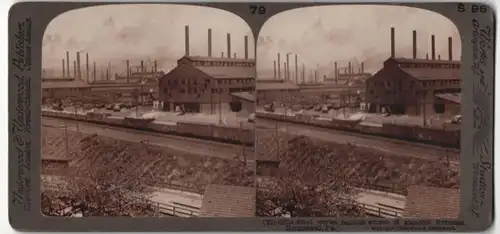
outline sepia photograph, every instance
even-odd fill
[[[44,216],[84,217],[97,216],[200,217],[255,217],[255,181],[254,136],[255,46],[253,35],[246,22],[233,13],[209,7],[159,4],[131,4],[87,7],[66,12],[53,19],[45,31],[42,52],[42,130],[41,209]]]
[[[457,28],[449,19],[437,13],[421,9],[400,6],[364,5],[340,5],[307,7],[282,12],[270,18],[263,26],[257,38],[256,49],[257,62],[255,127],[256,135],[256,216],[267,217],[350,217],[423,218],[428,219],[455,218],[459,215],[461,95],[461,39]]]

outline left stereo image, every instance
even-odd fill
[[[88,7],[66,12],[55,18],[48,26],[43,37],[42,60],[42,130],[41,211],[46,216],[86,217],[97,216],[253,217],[255,213],[254,107],[255,73],[254,39],[249,26],[239,17],[226,11],[200,6],[131,4]]]

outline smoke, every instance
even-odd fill
[[[431,34],[436,34],[436,56],[441,53],[441,59],[448,59],[448,37],[453,37],[453,53],[455,59],[459,59],[461,52],[460,36],[456,27],[450,20],[440,14],[416,8],[395,6],[357,5],[343,6],[324,6],[303,8],[287,11],[274,16],[265,23],[259,34],[257,52],[258,57],[257,66],[258,76],[273,76],[273,62],[277,57],[277,53],[289,53],[298,54],[300,68],[305,64],[307,78],[308,69],[315,69],[319,66],[320,78],[333,72],[333,61],[338,61],[339,68],[347,66],[349,61],[356,67],[363,60],[365,71],[373,73],[380,69],[384,60],[390,56],[390,27],[395,27],[395,35],[396,57],[412,57],[412,31],[417,29],[417,56],[425,59],[425,54],[430,52],[430,40]],[[291,65],[290,70],[294,71]]]
[[[190,25],[190,55],[206,56],[208,48],[207,35],[207,30],[212,27],[212,41],[213,55],[217,56],[222,52],[226,53],[226,33],[231,33],[231,51],[240,57],[244,56],[244,36],[248,35],[249,51],[254,51],[254,40],[250,29],[246,23],[236,15],[219,9],[197,6],[168,5],[154,4],[133,4],[129,5],[117,5],[90,7],[67,12],[55,18],[48,26],[43,39],[42,57],[42,64],[44,68],[51,68],[60,69],[66,51],[70,51],[70,64],[75,58],[75,52],[89,53],[89,58],[91,65],[95,59],[98,67],[105,67],[111,62],[114,70],[125,70],[126,59],[131,60],[131,65],[139,65],[141,60],[158,60],[158,69],[169,70],[184,54],[184,25]],[[253,58],[253,53],[249,53],[249,57]]]

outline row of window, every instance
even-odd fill
[[[253,79],[249,78],[245,78],[247,79],[221,79],[217,80],[218,85],[219,84],[249,84],[253,82]],[[197,85],[202,82],[200,82],[199,83],[197,79],[181,79],[179,80],[176,79],[172,80],[167,80],[167,84],[170,85]],[[205,79],[204,83],[206,88],[207,84],[210,84],[210,79]]]
[[[460,68],[460,64],[447,64],[425,63],[402,63],[398,64],[398,67],[403,68]]]
[[[441,86],[455,84],[460,84],[460,80],[429,80],[427,81],[421,81],[419,82],[423,85],[421,86],[427,87],[439,85]],[[383,81],[381,82],[367,82],[366,85],[368,87],[377,87],[379,86],[392,87],[393,84],[399,86],[401,86],[401,81],[394,82],[388,81]],[[411,86],[415,85],[415,81],[411,81],[409,82],[410,86]]]
[[[440,85],[441,86],[453,84],[460,84],[460,80],[441,80],[439,81],[433,80],[431,81],[422,81],[422,85],[425,87]]]
[[[452,93],[460,93],[462,89],[458,88],[451,88],[449,89],[443,89],[433,90],[433,94],[436,95],[434,94]],[[392,90],[386,90],[384,94],[389,95],[393,94],[395,96],[399,96],[400,93],[397,92]],[[415,95],[418,96],[425,96],[427,93],[427,91],[415,91]],[[373,90],[370,90],[369,93],[373,95],[373,94],[377,93]],[[404,93],[407,94],[407,92]],[[378,96],[375,97],[378,98]],[[377,94],[379,93],[378,91]]]

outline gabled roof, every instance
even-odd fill
[[[90,87],[90,85],[79,79],[76,79],[72,81],[48,81],[42,82],[42,89],[64,88],[81,88]]]
[[[461,93],[444,93],[442,94],[436,94],[435,96],[442,99],[447,100],[454,103],[459,104],[461,103],[461,99],[462,95]]]
[[[200,212],[200,217],[255,217],[255,208],[256,200],[255,202],[256,193],[255,188],[250,187],[246,187],[222,185],[211,184],[206,187]]]
[[[256,76],[255,68],[253,67],[240,67],[220,66],[193,66],[197,69],[216,79],[238,79],[251,78],[255,78]]]
[[[203,61],[222,62],[251,62],[255,63],[255,59],[248,59],[236,58],[218,57],[199,56],[183,56],[182,58],[177,61],[179,61],[183,59],[186,59],[194,62],[197,61]]]
[[[400,68],[401,70],[415,78],[419,80],[459,80],[460,78],[460,69],[452,68]]]
[[[457,218],[460,212],[460,189],[443,188],[419,186],[410,186],[408,189],[408,194],[403,215],[404,218],[414,218],[437,219],[452,219]]]
[[[248,92],[233,92],[235,93],[230,93],[230,95],[243,99],[248,101],[253,102],[255,101],[255,97],[252,93]]]

